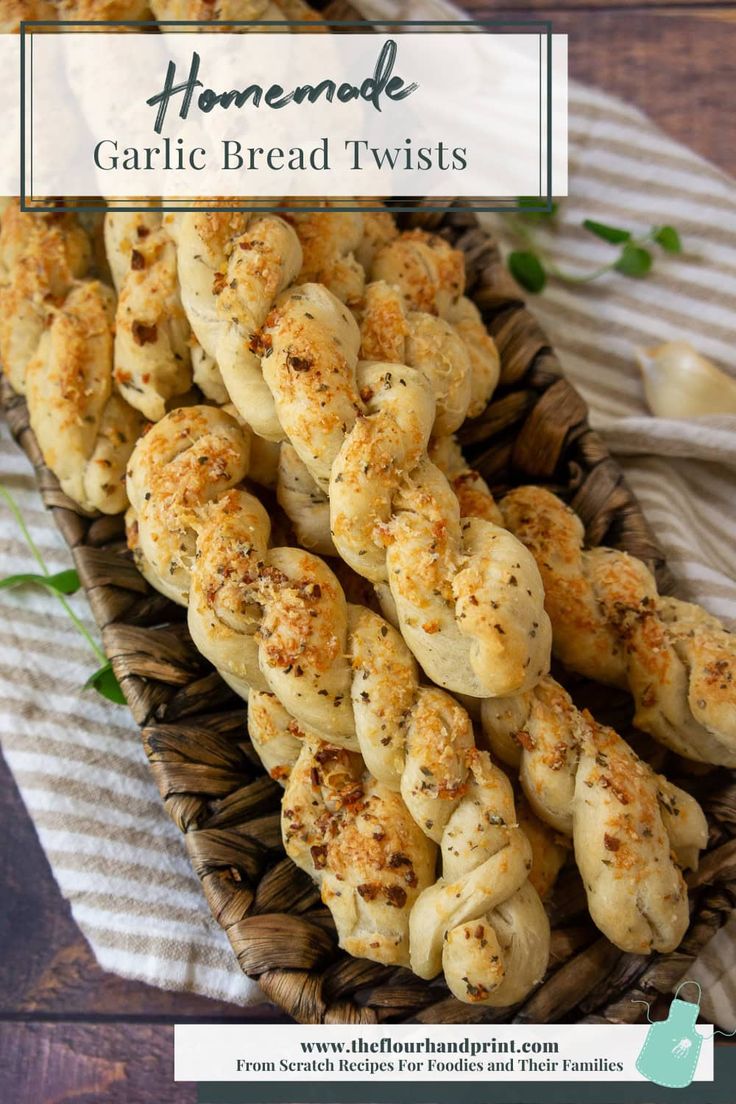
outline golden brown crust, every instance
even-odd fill
[[[65,213],[36,215],[20,211],[18,203],[14,200],[4,208],[0,228],[0,360],[4,371],[15,391],[25,393],[25,374],[28,363],[35,354],[44,331],[55,309],[60,306],[75,280],[86,272],[92,255],[88,238],[74,216]]]
[[[511,765],[519,766],[522,786],[533,811],[554,829],[572,837],[576,860],[585,884],[591,915],[601,930],[621,949],[634,953],[674,950],[682,938],[689,922],[687,894],[679,865],[696,865],[698,853],[707,844],[707,825],[700,806],[687,794],[653,772],[612,729],[598,725],[588,713],[578,711],[566,691],[551,678],[546,678],[533,690],[514,699],[486,700],[482,706],[483,727],[492,750]]]
[[[340,945],[351,954],[387,964],[409,965],[409,916],[418,895],[434,880],[435,848],[409,817],[400,797],[368,775],[359,756],[314,739],[305,739],[288,781],[282,806],[282,830],[286,853],[320,885],[322,897],[335,919]]]
[[[375,583],[389,583],[403,635],[431,678],[443,687],[479,697],[529,686],[548,668],[550,630],[542,605],[541,580],[532,559],[512,536],[482,519],[461,527],[457,501],[446,479],[425,455],[436,412],[433,388],[424,372],[401,364],[357,362],[358,330],[348,310],[324,287],[312,284],[295,286],[279,298],[260,337],[270,354],[263,361],[263,373],[274,397],[278,418],[294,449],[318,485],[329,490],[332,539],[341,556],[357,572]]]
[[[258,434],[272,440],[281,440],[283,433],[275,412],[273,398],[263,378],[260,358],[268,351],[259,344],[258,333],[278,293],[291,283],[302,265],[301,246],[294,230],[282,219],[269,215],[249,219],[245,214],[225,211],[216,213],[192,212],[179,216],[169,229],[177,243],[178,270],[183,305],[194,335],[204,351],[218,365],[224,385],[239,413]]]
[[[173,241],[161,226],[140,237],[139,233],[129,256],[129,266],[120,284],[115,327],[115,383],[122,396],[150,421],[159,421],[166,412],[167,404],[186,394],[191,389],[192,379],[188,323],[181,303],[177,273],[176,253]]]
[[[208,504],[224,491],[240,482],[248,471],[250,439],[248,431],[227,414],[213,407],[187,407],[173,411],[153,427],[137,444],[128,466],[127,487],[133,513],[128,518],[129,531],[139,554],[147,563],[147,578],[156,578],[156,587],[180,604],[186,604],[190,585],[190,572],[196,549],[196,539]]]
[[[636,702],[636,724],[668,747],[687,758],[736,767],[736,642],[718,621],[693,605],[659,597],[653,575],[642,561],[613,549],[602,547],[586,550],[582,523],[554,494],[540,487],[522,487],[510,492],[500,504],[507,525],[530,549],[538,563],[545,586],[545,605],[553,626],[555,654],[571,669],[600,681],[629,687]]]
[[[506,526],[517,535],[532,553],[539,567],[545,589],[545,607],[555,627],[554,644],[555,654],[567,666],[587,676],[618,686],[625,685],[625,657],[620,644],[598,605],[583,555],[584,530],[580,519],[551,493],[542,488],[530,486],[512,490],[499,504]]]
[[[449,310],[462,296],[465,286],[465,267],[462,253],[449,245],[443,238],[419,229],[404,232],[380,249],[374,259],[370,274],[371,279],[384,281],[399,288],[409,308],[446,317]]]
[[[114,297],[110,289],[95,280],[75,284],[61,307],[54,311],[50,327],[43,334],[36,353],[27,368],[27,397],[30,421],[46,463],[57,476],[64,491],[85,510],[118,513],[126,507],[125,466],[144,424],[140,415],[112,392],[113,313]]]
[[[350,306],[357,305],[362,297],[365,281],[365,271],[354,255],[364,236],[364,215],[359,211],[336,211],[331,208],[340,206],[340,200],[307,200],[310,206],[318,205],[325,210],[301,211],[293,200],[284,212],[284,218],[295,230],[302,248],[302,265],[297,277],[299,283],[319,283],[324,285],[339,299]]]
[[[442,877],[419,897],[410,919],[412,969],[422,977],[434,977],[442,967],[450,989],[460,1000],[502,1008],[523,998],[545,973],[549,952],[549,924],[539,897],[529,883],[532,849],[517,823],[510,783],[502,771],[492,765],[489,755],[475,751],[470,758],[471,775],[467,791],[452,813],[442,836]]]
[[[465,344],[452,326],[441,318],[424,312],[406,310],[400,291],[381,280],[367,285],[358,313],[361,333],[361,359],[411,366],[425,373],[432,385],[436,406],[432,431],[435,436],[450,434],[458,429],[467,415],[471,400],[471,363]]]

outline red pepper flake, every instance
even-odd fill
[[[138,271],[145,269],[145,260],[144,256],[140,251],[133,249],[131,253],[131,269]]]
[[[287,357],[287,366],[297,372],[304,372],[309,371],[313,364],[312,360],[308,358],[289,354]]]
[[[403,908],[407,900],[407,893],[401,886],[396,885],[387,887],[386,892],[387,903],[392,907]]]
[[[401,852],[395,852],[390,856],[388,864],[390,868],[396,868],[405,865],[411,866],[412,862],[409,856]]]
[[[148,324],[138,321],[134,321],[132,325],[132,333],[133,339],[137,345],[142,346],[156,343],[157,339],[157,328],[156,324]]]
[[[327,851],[327,845],[315,845],[310,848],[310,852],[315,869],[320,870],[324,869],[326,865]]]
[[[607,833],[604,833],[604,845],[607,851],[616,852],[619,850],[621,842],[618,838]]]

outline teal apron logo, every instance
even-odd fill
[[[642,1076],[659,1085],[671,1088],[684,1088],[691,1084],[697,1065],[703,1038],[694,1028],[700,1009],[701,990],[698,983],[684,981],[678,987],[671,1003],[667,1020],[652,1023],[647,1008],[647,1017],[651,1025],[636,1063],[636,1068]],[[696,986],[698,993],[698,1003],[678,999],[679,992],[687,984]]]

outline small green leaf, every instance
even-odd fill
[[[631,233],[626,230],[614,227],[589,219],[585,219],[582,225],[587,230],[604,241],[614,244],[619,244],[630,241]]]
[[[107,663],[93,673],[84,685],[84,689],[94,689],[103,697],[117,704],[126,704],[126,699],[114,673],[111,664]]]
[[[646,249],[628,242],[624,247],[618,260],[615,265],[616,270],[627,276],[635,278],[644,278],[652,267],[652,254]]]
[[[538,217],[542,218],[553,217],[557,214],[559,206],[557,202],[551,201],[549,210],[538,209],[547,203],[545,197],[540,197],[529,196],[525,197],[518,197],[517,202],[518,211],[532,218]]]
[[[676,229],[670,226],[663,226],[654,229],[652,235],[653,240],[659,244],[666,252],[679,253],[682,251],[682,244],[680,236]]]
[[[40,585],[49,590],[66,595],[75,594],[79,589],[81,584],[76,570],[70,569],[49,576],[36,574],[26,573],[8,576],[0,580],[0,589],[10,588],[21,585]]]
[[[543,265],[537,256],[533,252],[514,251],[508,257],[508,264],[509,270],[516,281],[529,292],[538,293],[542,291],[546,283],[546,275]]]

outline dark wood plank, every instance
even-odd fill
[[[0,1099],[7,1104],[164,1104],[194,1104],[196,1092],[194,1085],[173,1082],[173,1028],[168,1026],[134,1025],[34,1024],[0,1024]]]
[[[504,14],[518,18],[543,16],[551,20],[554,32],[568,35],[570,77],[612,93],[638,106],[671,135],[731,174],[736,174],[736,84],[733,67],[736,53],[736,12],[735,8],[668,8],[640,10],[602,10],[570,11],[576,0],[567,0],[567,4],[535,8],[534,0],[525,0],[520,8],[496,7],[485,0],[469,0],[464,6],[475,15],[490,17]]]
[[[588,14],[602,11],[621,10],[628,13],[644,9],[651,12],[666,9],[714,9],[726,12],[732,9],[732,5],[724,0],[720,3],[709,0],[560,0],[556,3],[552,3],[548,0],[523,0],[518,6],[513,9],[515,16],[522,17],[524,11],[532,12],[534,18],[546,18],[546,13],[551,9],[559,10],[563,9],[578,12],[581,19],[585,19]],[[465,0],[459,5],[475,15],[480,10],[484,10],[489,18],[488,9],[492,7],[487,0]],[[495,15],[502,6],[508,12],[508,5],[499,4],[494,10]]]

